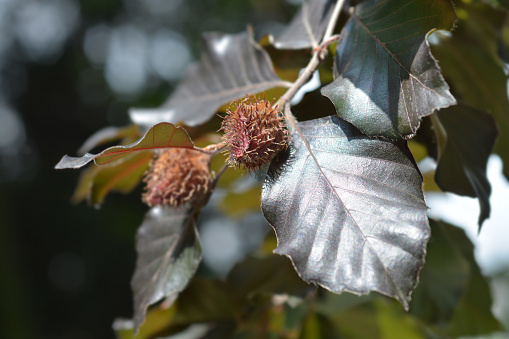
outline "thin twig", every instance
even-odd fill
[[[318,48],[313,54],[311,59],[305,69],[298,78],[282,97],[281,96],[274,106],[284,108],[286,103],[288,103],[298,90],[306,83],[318,66],[320,62],[320,56],[321,52]],[[338,18],[344,5],[345,0],[338,0],[333,10],[332,14],[325,32],[321,42],[319,46],[326,42],[330,39]],[[295,119],[293,115],[291,119]]]
[[[194,147],[194,150],[204,153],[208,154],[209,155],[214,156],[222,152],[227,145],[225,141],[223,141],[221,142],[216,144],[212,144],[205,147],[204,148]]]

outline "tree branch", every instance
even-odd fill
[[[314,50],[313,55],[311,59],[305,69],[298,78],[288,90],[279,99],[275,104],[274,107],[280,107],[283,109],[286,103],[288,103],[298,90],[306,83],[318,66],[320,62],[320,58],[323,52],[323,48],[318,48]],[[338,0],[333,10],[332,14],[325,32],[323,37],[319,45],[320,47],[325,43],[335,41],[330,39],[338,18],[344,5],[345,0]],[[295,118],[292,116],[293,120]]]

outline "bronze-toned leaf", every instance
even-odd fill
[[[174,301],[179,293],[185,288],[195,272],[201,260],[201,247],[196,227],[196,214],[193,208],[184,209],[162,208],[155,207],[148,212],[137,233],[136,250],[138,255],[135,271],[131,283],[134,296],[134,321],[135,331],[143,323],[147,309],[150,305],[164,300],[168,306]]]
[[[130,113],[131,121],[145,128],[162,121],[176,123],[182,122],[189,126],[194,126],[202,124],[214,116],[218,108],[234,99],[243,97],[247,94],[254,94],[275,87],[288,87],[289,83],[281,80],[276,76],[270,59],[266,51],[262,49],[260,45],[254,41],[250,31],[238,34],[206,33],[202,39],[203,53],[200,61],[190,67],[177,88],[162,106],[154,109],[132,109]]]
[[[336,108],[338,115],[354,125],[365,134],[371,136],[382,136],[393,139],[414,137],[422,118],[431,114],[434,110],[452,105],[456,103],[430,51],[426,36],[432,29],[451,29],[456,18],[451,2],[447,0],[385,0],[379,1],[371,0],[360,3],[343,29],[337,45],[334,70],[335,80],[322,89],[322,94],[330,98]]]
[[[87,153],[81,157],[70,157],[65,155],[55,167],[56,169],[79,168],[94,160],[96,165],[105,165],[123,156],[139,151],[151,150],[163,148],[177,147],[184,148],[194,148],[194,144],[185,130],[170,123],[160,123],[151,127],[141,139],[129,145],[121,146],[114,146],[109,148],[98,154],[93,154]]]
[[[305,0],[300,9],[289,24],[287,28],[279,35],[275,36],[273,43],[276,48],[281,49],[303,49],[317,46],[319,43],[324,33],[330,17],[335,1],[331,0]]]
[[[262,195],[262,211],[276,232],[278,243],[275,252],[290,257],[297,271],[305,281],[318,284],[335,293],[348,292],[364,294],[374,291],[396,298],[408,309],[411,294],[417,283],[417,275],[424,262],[425,248],[430,235],[422,189],[422,178],[404,141],[392,142],[368,138],[348,123],[334,116],[299,123],[291,133],[290,151],[273,161],[264,184]]]

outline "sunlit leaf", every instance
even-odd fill
[[[303,49],[317,46],[324,33],[330,17],[335,1],[329,0],[305,0],[300,9],[285,30],[274,38],[274,47],[281,49]]]
[[[506,11],[498,10],[491,6],[478,2],[467,4],[463,2],[457,2],[457,11],[461,14],[456,27],[450,34],[435,32],[430,38],[431,47],[433,54],[439,61],[444,76],[450,85],[455,96],[470,105],[492,114],[499,130],[499,136],[496,142],[494,151],[502,158],[504,175],[509,179],[509,104],[507,88],[507,78],[504,65],[498,54],[497,30],[502,18],[506,16]]]
[[[441,150],[436,170],[435,177],[436,182],[442,190],[479,199],[480,207],[479,226],[490,216],[490,204],[489,199],[491,191],[491,186],[488,180],[486,172],[488,159],[492,151],[498,132],[493,118],[488,114],[463,104],[459,104],[439,111],[436,123],[440,125],[434,128],[444,128],[447,139],[445,148]]]
[[[188,148],[194,148],[193,143],[185,130],[170,123],[160,123],[151,127],[141,139],[132,144],[123,146],[114,146],[109,148],[98,154],[93,154],[87,153],[81,157],[70,157],[65,155],[55,167],[56,169],[79,168],[94,160],[95,164],[100,165],[104,165],[109,163],[133,152],[173,147]]]
[[[327,117],[300,123],[291,133],[290,152],[273,161],[262,191],[262,208],[265,216],[274,228],[278,239],[278,246],[274,252],[290,257],[299,274],[305,281],[318,284],[336,293],[346,291],[358,294],[364,294],[374,291],[397,298],[407,309],[411,293],[417,282],[417,274],[423,263],[425,248],[430,233],[422,191],[422,178],[404,141],[392,142],[368,138],[348,123],[336,117]]]
[[[449,0],[385,0],[381,1],[369,0],[358,5],[341,33],[337,46],[334,70],[336,80],[322,89],[322,93],[332,100],[340,117],[348,121],[369,136],[384,136],[390,138],[407,138],[414,135],[420,124],[421,118],[431,114],[434,110],[455,104],[455,99],[451,94],[430,51],[426,36],[432,29],[450,29],[455,19],[453,7]]]
[[[207,33],[202,40],[203,46],[203,52],[201,61],[191,66],[175,91],[161,107],[154,109],[132,109],[129,114],[133,122],[146,128],[156,123],[164,121],[175,123],[182,122],[190,126],[196,126],[209,120],[221,106],[237,98],[243,97],[247,94],[254,94],[273,87],[288,87],[289,83],[281,80],[275,74],[268,54],[253,40],[251,32],[232,35],[219,33]]]
[[[156,208],[151,209],[147,214],[137,233],[136,249],[138,255],[135,271],[131,283],[134,296],[134,319],[135,331],[143,323],[147,308],[152,304],[162,301],[169,306],[186,286],[194,274],[201,260],[201,247],[196,228],[196,215],[192,209],[180,210],[169,208]]]
[[[88,138],[79,149],[77,153],[81,155],[86,153],[90,151],[94,148],[101,145],[118,140],[129,138],[134,138],[134,140],[138,139],[140,135],[139,130],[137,126],[133,124],[125,127],[114,127],[110,126],[100,130],[95,133]]]

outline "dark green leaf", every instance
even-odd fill
[[[390,138],[407,138],[414,135],[420,124],[421,118],[431,114],[433,110],[455,104],[455,99],[451,94],[430,51],[426,38],[428,32],[433,29],[450,29],[455,19],[453,7],[449,0],[386,0],[382,1],[365,1],[358,5],[342,32],[336,48],[335,73],[335,81],[322,89],[322,93],[332,100],[339,116],[353,124],[368,136],[384,136]]]
[[[238,264],[234,267],[228,275],[227,280],[231,288],[231,293],[238,299],[250,298],[256,294],[264,293],[273,294],[286,294],[298,296],[303,296],[306,291],[309,291],[310,287],[299,278],[288,259],[280,256],[272,255],[261,259],[255,258],[249,258]]]
[[[374,339],[419,339],[432,338],[431,332],[413,316],[405,312],[392,301],[378,297],[373,299],[371,303],[365,303],[357,306],[344,312],[340,312],[331,318],[342,338],[357,339],[363,339],[367,338]]]
[[[161,107],[154,109],[134,109],[130,111],[130,116],[133,122],[145,128],[162,121],[175,123],[182,122],[190,126],[196,126],[209,120],[222,105],[248,94],[254,94],[273,87],[286,87],[290,84],[281,80],[275,74],[269,56],[252,37],[252,32],[231,35],[219,33],[207,33],[202,40],[204,51],[200,62],[192,65],[175,91]]]
[[[450,321],[462,297],[465,292],[470,274],[470,263],[464,256],[461,250],[457,244],[464,242],[470,243],[467,237],[463,233],[458,237],[453,237],[450,233],[451,226],[432,221],[430,222],[432,233],[427,250],[426,262],[420,274],[420,282],[413,295],[410,312],[430,324],[434,324],[442,327]]]
[[[330,339],[338,339],[340,338],[337,332],[334,328],[334,324],[327,318],[322,315],[315,313],[309,313],[307,317],[303,321],[301,333],[299,339],[321,339],[325,338]]]
[[[477,2],[472,4],[458,3],[458,13],[461,13],[457,26],[449,35],[436,32],[430,38],[431,47],[433,54],[438,59],[444,75],[451,87],[455,96],[468,104],[492,114],[495,120],[500,134],[495,145],[495,152],[500,155],[504,164],[504,175],[509,179],[509,104],[507,90],[507,77],[504,70],[504,66],[498,54],[497,33],[498,26],[501,20],[500,16],[506,16],[505,11],[495,9],[491,6]]]
[[[135,271],[131,282],[134,298],[134,324],[136,331],[144,320],[146,311],[149,306],[162,300],[168,305],[172,303],[180,292],[184,289],[194,274],[201,260],[201,247],[196,228],[196,214],[192,209],[180,210],[165,208],[152,208],[147,214],[137,234],[136,248],[138,255]]]
[[[87,153],[81,157],[70,157],[65,155],[55,167],[56,169],[79,168],[94,160],[96,165],[104,165],[134,152],[174,147],[187,148],[194,148],[193,142],[185,130],[170,123],[160,123],[151,127],[141,139],[132,144],[123,146],[117,146],[111,147],[98,154],[93,154]]]
[[[447,334],[452,337],[472,336],[486,334],[502,329],[500,323],[494,316],[492,312],[492,299],[490,286],[487,281],[483,276],[475,260],[474,256],[473,245],[466,236],[463,230],[446,224],[442,222],[440,224],[444,225],[450,239],[455,239],[458,247],[461,251],[464,257],[470,264],[470,275],[466,289],[449,324],[447,330]]]
[[[397,298],[407,309],[411,293],[417,282],[417,274],[423,264],[425,248],[430,233],[422,191],[422,178],[404,141],[392,142],[367,138],[348,123],[336,117],[327,117],[300,123],[291,133],[290,152],[273,161],[263,188],[262,207],[265,216],[274,228],[278,239],[278,246],[274,252],[290,257],[299,274],[305,281],[318,284],[336,293],[347,291],[357,294],[364,294],[374,291]]]
[[[274,38],[274,46],[279,49],[303,49],[317,46],[319,43],[325,31],[335,1],[331,0],[305,0],[301,8],[284,31],[279,35]]]
[[[173,325],[186,325],[199,322],[208,322],[233,319],[237,312],[238,306],[231,296],[231,291],[224,282],[212,280],[207,280],[199,277],[195,277],[177,300],[177,312],[175,315]]]
[[[444,128],[447,138],[445,149],[440,150],[440,154],[435,175],[436,182],[442,190],[477,198],[479,199],[480,207],[479,226],[490,216],[490,204],[489,199],[491,192],[491,187],[486,174],[487,163],[495,142],[498,132],[492,116],[483,112],[463,104],[459,104],[437,112],[438,118],[434,120],[436,124],[435,128]]]

